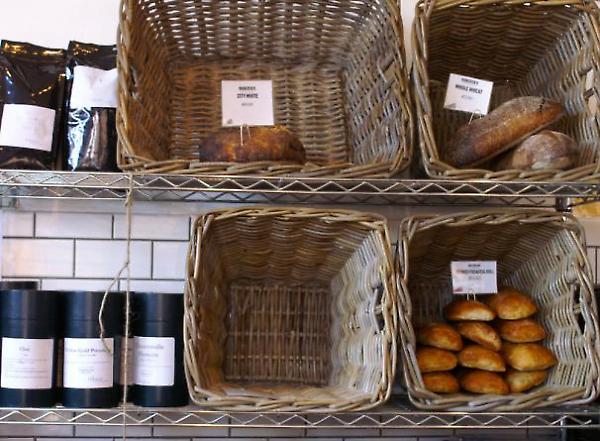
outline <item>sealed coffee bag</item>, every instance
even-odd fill
[[[116,146],[117,142],[116,123],[117,91],[116,46],[101,46],[71,41],[68,51],[67,80],[67,101],[66,141],[68,169],[75,171],[117,171]]]
[[[64,100],[66,60],[66,51],[59,49],[52,49],[19,42],[3,41],[0,47],[0,168],[9,169],[50,169],[54,167],[60,143],[61,120]]]

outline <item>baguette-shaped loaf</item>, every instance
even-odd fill
[[[541,130],[561,118],[565,112],[562,105],[544,98],[527,96],[516,98],[503,104],[484,117],[474,120],[460,128],[442,152],[442,159],[447,163],[455,167],[468,167],[475,166],[492,158],[518,144],[528,136]]]
[[[302,164],[306,162],[305,150],[302,143],[294,133],[282,126],[273,126],[271,127],[244,127],[242,131],[238,128],[223,128],[202,140],[199,146],[199,161],[204,162],[237,162],[241,163],[259,161],[288,161]]]
[[[546,169],[565,170],[571,168],[575,165],[577,158],[577,143],[570,137],[562,133],[549,130],[543,130],[543,131],[526,139],[520,146],[510,151],[501,157],[496,167],[497,170],[507,170],[511,169],[524,170],[542,170]]]

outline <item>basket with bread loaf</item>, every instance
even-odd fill
[[[413,33],[415,52],[414,72],[415,96],[421,161],[427,175],[439,179],[476,179],[569,182],[576,181],[597,182],[600,178],[600,64],[600,40],[599,11],[596,2],[584,0],[570,0],[558,2],[530,2],[526,0],[460,0],[448,3],[440,0],[418,0]],[[493,82],[490,106],[491,112],[481,118],[452,106],[446,107],[446,94],[451,73]]]
[[[591,270],[584,250],[581,226],[573,217],[539,210],[486,210],[442,216],[414,216],[402,222],[400,232],[400,268],[399,335],[403,352],[403,380],[411,402],[420,408],[435,410],[518,410],[563,404],[578,404],[590,402],[598,395],[600,352],[596,305],[592,298]],[[496,261],[499,291],[490,295],[453,295],[451,268],[452,261]]]

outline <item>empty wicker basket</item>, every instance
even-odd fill
[[[360,212],[281,208],[249,208],[212,212],[196,220],[188,258],[188,276],[185,293],[185,365],[189,391],[194,402],[201,406],[222,410],[326,411],[365,410],[383,403],[390,395],[396,360],[396,293],[390,241],[385,219]]]
[[[522,210],[486,211],[437,217],[428,216],[409,218],[402,223],[400,264],[403,272],[399,300],[399,329],[403,351],[404,376],[410,399],[418,408],[429,409],[478,410],[491,409],[507,411],[563,404],[587,403],[596,398],[599,389],[598,334],[597,312],[593,296],[591,272],[583,243],[583,234],[580,226],[572,217],[544,211]],[[512,286],[530,295],[540,309],[535,319],[544,327],[547,334],[544,344],[556,354],[559,362],[550,372],[546,383],[526,393],[502,396],[465,394],[439,395],[425,389],[415,354],[416,339],[413,326],[443,320],[442,308],[452,300],[450,264],[453,260],[497,260],[499,285]]]
[[[526,0],[503,0],[492,2],[485,0],[460,0],[456,1],[422,0],[417,5],[413,37],[415,52],[414,76],[420,152],[425,170],[430,177],[449,179],[479,179],[571,181],[598,181],[600,177],[600,115],[598,107],[600,103],[600,24],[595,2],[586,0],[572,0],[530,2]],[[471,115],[461,112],[444,109],[444,98],[450,72],[495,81],[490,110],[513,97],[529,95],[541,96],[563,102],[568,114],[552,128],[572,136],[580,146],[575,168],[566,171],[544,170],[525,172],[517,170],[494,171],[482,169],[457,169],[442,161],[440,154],[460,126],[468,122]]]
[[[413,126],[409,84],[401,42],[403,33],[397,0],[318,1],[300,2],[290,0],[271,2],[176,0],[158,2],[154,0],[122,0],[119,42],[119,110],[117,124],[120,138],[119,163],[124,170],[147,172],[276,175],[388,177],[405,168],[410,160]],[[284,125],[297,134],[305,146],[308,163],[303,165],[277,162],[229,163],[207,163],[198,161],[199,140],[221,127],[221,80],[274,80],[275,124]]]

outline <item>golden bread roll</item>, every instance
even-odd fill
[[[526,96],[516,98],[504,103],[482,118],[473,120],[459,128],[451,140],[447,143],[441,153],[442,160],[455,167],[474,167],[502,153],[519,144],[530,135],[540,131],[564,116],[565,110],[561,104],[539,97]]]
[[[502,343],[500,336],[489,324],[482,322],[462,322],[455,325],[456,329],[461,336],[494,351],[500,351]]]
[[[452,373],[446,372],[434,372],[432,373],[423,374],[423,380],[426,388],[430,391],[435,393],[446,394],[458,393],[460,389],[459,383],[456,377]]]
[[[458,360],[461,366],[469,368],[495,372],[503,372],[506,370],[506,366],[501,354],[492,350],[479,345],[471,345],[464,348],[458,355]]]
[[[512,288],[501,288],[498,293],[489,297],[486,302],[488,305],[496,314],[500,319],[509,320],[516,320],[526,318],[536,313],[537,311],[537,307],[531,299],[517,290]]]
[[[541,384],[547,379],[548,371],[544,370],[526,372],[509,369],[505,377],[512,393],[521,393]]]
[[[499,320],[497,324],[497,328],[502,339],[512,343],[528,343],[540,341],[544,339],[546,335],[545,331],[541,325],[540,325],[532,319],[526,318],[527,319],[513,320]]]
[[[505,380],[499,374],[491,372],[478,370],[472,370],[461,375],[459,381],[462,388],[470,393],[484,394],[505,395],[509,393],[509,387]]]
[[[287,161],[302,164],[306,163],[306,154],[303,144],[295,134],[283,126],[266,126],[262,127],[244,127],[241,133],[239,128],[222,128],[200,141],[198,159],[202,162],[234,162],[275,161]]]
[[[421,347],[417,349],[417,360],[419,368],[422,373],[449,371],[453,369],[457,366],[457,356],[453,353],[442,349],[427,347]]]
[[[495,314],[490,307],[481,302],[475,300],[471,300],[459,299],[461,300],[456,300],[447,305],[444,311],[446,319],[450,321],[490,321],[495,318]]]
[[[524,343],[520,344],[504,343],[502,349],[502,353],[507,364],[516,370],[521,371],[533,371],[549,369],[557,363],[555,355],[547,348],[537,343]]]
[[[417,341],[421,344],[451,351],[460,351],[463,347],[462,339],[459,333],[450,325],[443,323],[431,323],[417,330]]]

